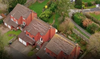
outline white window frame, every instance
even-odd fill
[[[44,39],[40,38],[40,42],[43,42],[43,40]]]
[[[22,19],[25,20],[25,18]]]
[[[11,27],[12,26],[8,25],[8,28],[11,29]]]
[[[26,24],[23,20],[23,25],[27,25]]]
[[[6,27],[7,25],[7,23],[3,23],[5,24]]]
[[[13,21],[13,18],[10,19]]]

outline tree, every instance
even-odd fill
[[[74,24],[71,22],[69,18],[66,18],[60,25],[58,30],[62,32],[67,33],[67,31],[72,30],[74,28]]]
[[[25,4],[27,0],[9,0],[9,9],[8,10],[9,12],[12,11],[12,10],[18,3],[24,5]]]
[[[4,49],[4,46],[2,41],[4,38],[5,37],[0,34],[0,59],[12,59],[10,57]]]
[[[77,8],[81,9],[82,7],[82,0],[75,0],[75,8]]]
[[[58,13],[63,16],[67,16],[66,15],[68,16],[69,10],[70,10],[72,6],[72,2],[71,4],[70,0],[56,0],[57,8]]]
[[[98,31],[99,29],[99,28],[96,24],[92,23],[93,24],[89,24],[86,29],[86,30],[92,34],[96,32],[94,31]]]
[[[95,58],[96,59],[100,59],[100,32],[94,34],[90,37],[89,41],[88,46],[87,45],[88,50],[92,53]]]

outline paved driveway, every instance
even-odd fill
[[[25,46],[17,40],[13,42],[11,46],[11,47],[24,54],[25,55],[27,55],[30,50],[31,52],[32,46],[26,46],[28,47]]]
[[[28,52],[31,51],[32,47],[30,46],[25,47],[27,46],[25,46],[17,40],[15,41],[9,46],[5,47],[5,49],[8,53],[8,54],[12,55],[13,59],[29,59],[31,58],[27,56]]]
[[[1,23],[0,28],[1,34],[3,34],[9,31],[10,29],[5,26],[2,24]]]

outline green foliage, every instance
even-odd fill
[[[53,2],[50,6],[50,10],[53,12],[55,12],[55,11],[57,7],[58,6],[54,3]]]
[[[71,0],[56,0],[57,2],[56,1],[57,7],[57,11],[60,15],[64,16],[68,16],[69,10],[70,9],[73,7],[71,2],[69,1]]]
[[[3,42],[4,38],[1,34],[0,32],[0,59],[10,59],[10,57],[6,52],[5,50],[4,52],[4,46],[2,40]]]
[[[1,19],[0,22],[1,25],[3,23],[3,19]]]
[[[73,7],[80,9],[82,8],[82,0],[75,0],[75,6]]]
[[[46,10],[42,13],[39,15],[39,18],[47,22],[48,20],[47,19],[51,17],[52,13],[53,12],[49,10],[51,9],[48,9]]]
[[[13,10],[13,9],[18,3],[24,5],[25,4],[27,0],[10,0],[9,3],[9,9],[8,10],[9,12]]]
[[[86,29],[88,32],[92,34],[96,32],[95,31],[99,29],[99,28],[96,24],[92,23],[93,24],[88,25]]]
[[[87,3],[88,6],[92,6],[93,4],[90,2]]]
[[[95,2],[96,4],[100,4],[100,0],[96,0]]]
[[[79,25],[81,26],[82,25],[82,21],[83,21],[82,17],[85,18],[85,16],[81,13],[75,13],[73,16],[74,21]]]

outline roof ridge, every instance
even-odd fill
[[[55,36],[57,36],[61,38],[62,38],[62,40],[66,42],[75,47],[76,46],[64,38],[59,35],[60,34],[55,34]]]

